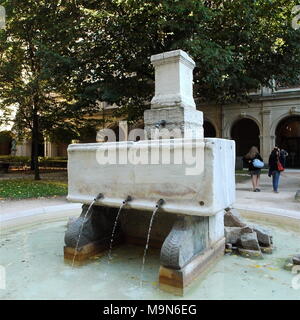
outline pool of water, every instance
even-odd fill
[[[300,290],[293,289],[292,280],[295,275],[283,269],[286,258],[300,252],[300,234],[274,226],[268,226],[273,232],[276,249],[272,255],[264,255],[264,260],[252,260],[234,255],[224,257],[210,269],[203,278],[196,281],[184,297],[177,297],[159,290],[158,286],[159,250],[148,250],[143,278],[145,283],[140,288],[140,273],[143,254],[143,248],[129,245],[124,245],[113,250],[113,259],[109,265],[107,256],[93,258],[88,264],[78,267],[73,267],[64,263],[63,254],[64,235],[66,228],[66,220],[37,225],[2,233],[0,237],[0,266],[4,267],[6,275],[6,289],[0,289],[0,299],[127,299],[243,299],[300,299]]]

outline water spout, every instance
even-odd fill
[[[109,264],[112,258],[111,254],[113,246],[114,236],[116,228],[118,222],[119,216],[124,206],[125,206],[134,199],[131,196],[127,196],[127,197],[122,203],[120,207],[114,223],[114,224],[111,237],[110,246],[108,256],[108,262]]]
[[[141,270],[140,283],[140,287],[142,287],[143,276],[145,263],[146,256],[149,244],[150,236],[153,222],[155,215],[160,208],[165,204],[165,201],[162,199],[161,199],[157,201],[155,208],[152,214],[149,226],[147,237],[146,245],[144,251],[142,266]]]
[[[156,208],[161,208],[165,203],[166,202],[162,199],[161,199],[157,201]]]
[[[166,125],[166,120],[161,120],[155,124],[155,126],[158,130],[160,127],[165,127]]]
[[[99,193],[94,200],[97,201],[98,201],[104,198],[104,195],[101,193]]]

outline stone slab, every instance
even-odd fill
[[[161,266],[159,273],[159,286],[161,290],[171,293],[176,295],[183,296],[186,291],[191,283],[196,279],[205,273],[212,264],[219,258],[224,255],[225,243],[225,239],[223,238],[212,247],[208,249],[203,253],[197,256],[188,264],[182,269],[178,270],[171,269]]]

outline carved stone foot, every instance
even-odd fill
[[[209,234],[209,229],[211,225],[209,217],[204,217],[182,216],[175,223],[171,231],[163,244],[161,251],[161,266],[159,272],[159,285],[162,290],[178,295],[183,295],[187,286],[201,274],[218,258],[224,255],[225,241],[223,235],[216,241],[211,241]]]
[[[108,249],[110,245],[112,231],[118,211],[118,209],[110,208],[107,207],[93,206],[88,213],[87,211],[89,207],[88,205],[82,205],[82,212],[79,218],[69,224],[65,236],[64,258],[68,261],[82,262]],[[115,232],[114,245],[120,242],[122,238],[122,234],[120,226],[118,225]]]

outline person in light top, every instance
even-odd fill
[[[252,146],[248,153],[243,157],[244,162],[247,163],[251,177],[252,181],[253,189],[254,192],[260,192],[259,186],[260,180],[261,169],[259,168],[254,167],[253,162],[256,158],[257,159],[263,162],[263,160],[259,153],[258,149],[256,146]]]

